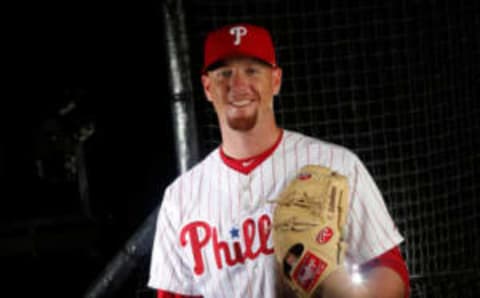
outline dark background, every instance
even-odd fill
[[[134,1],[128,2],[76,1],[18,3],[4,9],[7,22],[3,39],[5,74],[4,96],[1,100],[0,183],[0,229],[2,284],[2,297],[29,297],[33,296],[56,297],[79,297],[133,232],[160,201],[165,186],[176,173],[172,144],[169,99],[167,86],[160,1]],[[79,129],[93,124],[94,132],[83,144],[89,187],[89,213],[78,194],[78,183],[64,166],[76,143],[72,138]],[[59,112],[70,105],[75,107],[64,115]]]
[[[252,21],[272,28],[285,78],[280,95],[276,101],[281,126],[347,146],[361,157],[382,191],[392,216],[406,239],[402,248],[412,277],[413,297],[477,297],[480,290],[478,274],[479,229],[478,202],[479,152],[479,32],[480,18],[478,1],[417,0],[352,2],[347,1],[271,0],[260,1],[184,0],[195,101],[202,156],[219,143],[215,114],[203,98],[195,72],[201,65],[200,47],[205,33],[214,27],[232,21]],[[0,104],[0,230],[1,297],[79,297],[161,199],[163,189],[176,175],[170,119],[162,19],[160,6],[163,1],[99,2],[81,1],[29,3],[20,1],[2,8],[2,68],[4,74]],[[94,133],[83,143],[89,187],[88,205],[83,201],[69,162],[79,143],[75,137],[81,129],[92,125]],[[152,293],[144,292],[149,261],[148,255],[141,259],[140,268],[115,297],[151,297]]]

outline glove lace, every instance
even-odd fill
[[[299,193],[295,190],[278,199],[269,201],[271,203],[276,203],[280,206],[290,207],[291,205],[302,208],[306,208],[315,214],[319,214],[323,207],[324,209],[323,203],[325,203],[321,199],[309,196],[307,192]]]
[[[285,220],[278,223],[274,225],[274,229],[278,230],[287,231],[301,232],[314,227],[318,225],[319,224],[315,222],[301,221],[298,220],[297,217],[293,216],[294,217],[290,217]]]

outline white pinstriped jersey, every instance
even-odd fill
[[[358,157],[347,149],[290,131],[284,130],[282,139],[272,154],[248,174],[244,174],[226,165],[222,159],[218,148],[212,152],[200,163],[172,183],[166,190],[157,221],[151,262],[149,287],[186,295],[201,295],[205,297],[275,297],[274,274],[274,257],[271,237],[268,228],[271,222],[272,205],[266,201],[274,199],[304,165],[317,164],[328,167],[348,177],[350,190],[350,210],[348,218],[346,239],[348,243],[347,262],[361,264],[378,256],[399,244],[403,239],[397,230],[375,183]]]

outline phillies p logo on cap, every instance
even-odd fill
[[[202,71],[203,73],[207,71],[210,65],[228,58],[242,56],[255,58],[265,62],[276,67],[276,57],[271,35],[265,28],[250,24],[243,23],[225,26],[215,31],[209,33],[206,38],[204,48],[204,63]]]
[[[241,41],[241,37],[247,34],[247,29],[243,26],[235,26],[230,29],[230,34],[234,35],[235,37],[233,44],[236,46],[240,45]]]

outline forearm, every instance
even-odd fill
[[[345,297],[358,298],[375,298],[379,297],[394,298],[405,298],[405,287],[401,279],[398,274],[389,268],[385,267],[379,267],[370,271],[367,276],[364,276],[364,281],[360,283],[354,283],[350,275],[344,270],[338,270],[330,275],[316,291],[314,297],[331,298],[341,298]]]
[[[351,277],[345,269],[340,269],[329,275],[317,289],[312,297],[333,298],[341,298],[345,297],[356,298],[368,298],[372,297],[369,292],[370,292],[365,284],[365,283],[358,284],[353,282]]]

